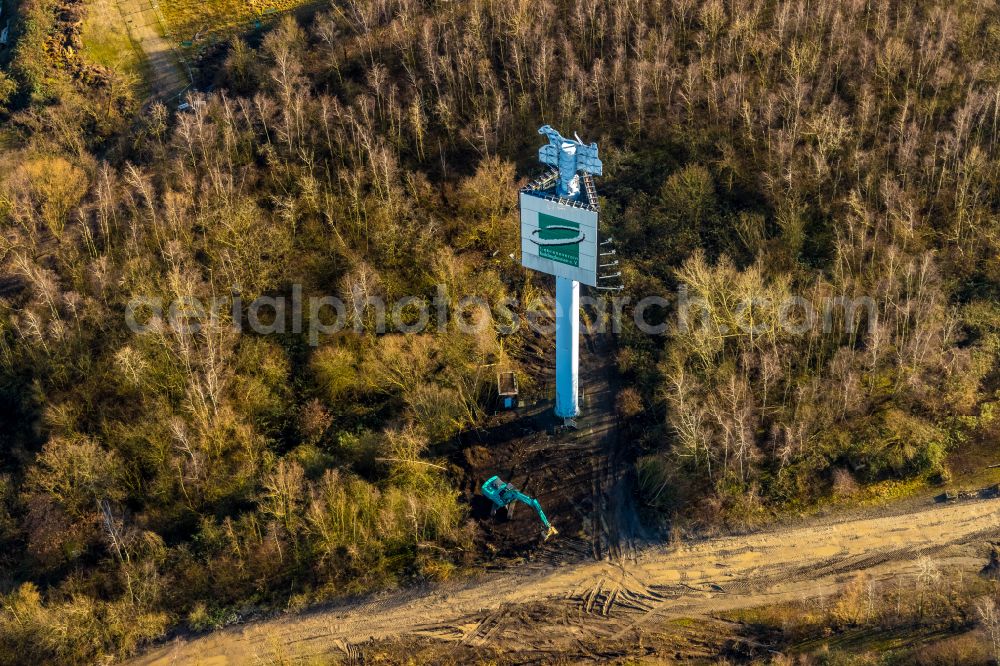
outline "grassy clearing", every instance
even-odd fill
[[[88,8],[83,27],[82,36],[86,57],[93,62],[119,72],[135,76],[138,80],[142,80],[147,73],[147,64],[140,48],[133,42],[124,28],[124,21],[114,0],[94,0]]]
[[[160,3],[159,7],[166,25],[167,38],[175,42],[174,46],[185,51],[195,51],[230,35],[255,29],[282,13],[309,4],[309,0],[175,0]],[[93,0],[88,9],[82,35],[87,59],[95,63],[123,73],[135,76],[138,81],[146,80],[150,74],[148,64],[140,46],[133,41],[128,34],[116,0]]]
[[[180,47],[187,49],[196,49],[230,34],[255,29],[257,21],[264,22],[273,18],[278,14],[309,4],[311,0],[173,0],[159,4],[174,39],[178,41]]]
[[[943,484],[935,473],[927,473],[907,479],[889,479],[866,485],[860,485],[848,492],[825,497],[809,505],[796,504],[776,511],[775,519],[790,516],[811,516],[834,510],[839,511],[857,509],[885,507],[909,500],[926,500],[944,493],[975,493],[1000,483],[1000,468],[990,468],[989,465],[1000,462],[995,445],[984,439],[952,451],[946,459],[947,479]]]
[[[987,442],[977,442],[952,452],[945,461],[949,479],[943,483],[932,474],[926,474],[909,479],[883,481],[860,488],[854,495],[830,500],[836,507],[872,507],[883,506],[906,499],[935,495],[946,492],[975,492],[1000,483],[1000,468],[989,468],[990,464],[998,462],[995,445]]]

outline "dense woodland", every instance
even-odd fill
[[[476,336],[441,330],[415,335],[343,332],[312,348],[303,333],[237,334],[226,317],[191,334],[161,324],[138,336],[125,326],[125,306],[133,296],[287,296],[295,283],[314,294],[433,297],[440,284],[454,303],[465,294],[526,302],[549,287],[506,258],[517,249],[516,189],[539,170],[534,158],[541,123],[600,142],[605,165],[603,215],[618,241],[630,298],[686,290],[712,305],[710,323],[651,337],[628,325],[618,340],[619,410],[638,460],[641,500],[653,523],[735,527],[884,478],[948,477],[948,455],[991,439],[1000,335],[997,123],[1000,119],[1000,19],[995,1],[630,0],[421,2],[414,0],[339,0],[305,23],[286,18],[254,46],[236,37],[220,59],[216,90],[186,114],[142,101],[134,82],[85,61],[57,1],[28,0],[14,59],[0,84],[0,659],[87,663],[126,653],[176,627],[207,629],[250,607],[289,607],[409,581],[443,578],[476,561],[475,527],[435,447],[483,421],[490,383],[480,368],[495,362],[525,373],[520,339],[493,327]],[[776,304],[786,296],[875,298],[876,313],[793,334],[777,325]],[[753,331],[739,330],[737,303],[753,298]]]

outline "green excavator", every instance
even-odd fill
[[[537,499],[531,497],[520,491],[511,484],[503,481],[498,476],[494,475],[481,486],[484,495],[494,503],[493,514],[499,508],[506,507],[513,502],[518,501],[531,507],[536,511],[544,526],[544,541],[559,532],[551,525]]]

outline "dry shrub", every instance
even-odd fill
[[[958,636],[949,637],[917,649],[912,655],[913,663],[919,666],[967,666],[992,664],[987,643],[979,632],[969,632]]]
[[[205,631],[215,627],[210,614],[205,604],[199,601],[195,603],[191,610],[188,614],[187,619],[188,626],[195,631]]]
[[[836,468],[833,472],[833,477],[832,490],[834,497],[840,498],[844,498],[852,496],[857,492],[859,488],[858,484],[851,473],[847,470],[842,468]]]
[[[618,392],[616,403],[616,409],[621,417],[627,419],[635,417],[643,411],[643,404],[641,396],[635,388],[631,387],[627,387]]]
[[[832,618],[841,626],[859,626],[875,617],[875,592],[871,581],[862,573],[858,573],[851,582],[846,585],[835,602],[831,611]]]
[[[313,399],[302,407],[299,413],[299,420],[298,427],[305,441],[314,444],[320,440],[332,423],[333,419],[329,412],[318,399]]]
[[[81,595],[75,595],[67,600],[46,602],[33,583],[25,583],[9,595],[3,596],[0,617],[0,664],[89,664],[105,662],[112,656],[120,658],[132,653],[143,643],[161,635],[167,627],[167,615],[160,612],[149,612],[125,601],[103,602]]]
[[[768,666],[815,666],[832,662],[830,654],[823,654],[819,657],[809,654],[799,654],[795,655],[779,654],[774,656],[771,660],[767,662]],[[869,663],[858,660],[858,664]],[[853,666],[855,662],[850,662]]]
[[[422,576],[430,580],[439,581],[445,581],[452,577],[456,570],[456,566],[451,562],[440,558],[440,553],[425,553],[417,557],[416,565],[419,572]],[[436,547],[431,544],[419,544],[424,546],[424,550],[434,550]]]

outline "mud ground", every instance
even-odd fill
[[[523,558],[553,563],[626,556],[648,537],[638,520],[631,491],[633,466],[632,450],[619,437],[620,430],[614,407],[617,388],[611,339],[607,335],[582,336],[580,393],[582,416],[576,419],[576,429],[568,428],[552,414],[553,362],[551,341],[540,337],[531,340],[524,352],[528,367],[544,369],[534,380],[535,390],[525,398],[525,407],[496,415],[486,428],[466,434],[451,460],[464,471],[462,491],[474,518],[481,527],[484,554],[507,566]],[[537,499],[560,534],[544,544],[542,525],[532,508],[517,503],[491,516],[492,504],[480,493],[478,485],[495,474]]]

